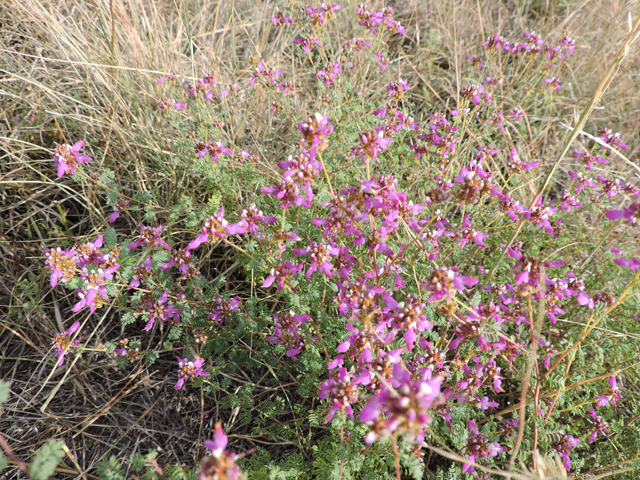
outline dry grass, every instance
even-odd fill
[[[203,431],[211,431],[211,423],[199,424],[204,412],[216,411],[216,402],[187,392],[175,397],[169,363],[161,362],[125,376],[101,350],[103,341],[120,335],[120,327],[112,310],[86,318],[71,312],[72,299],[50,289],[43,268],[42,247],[93,239],[100,232],[110,212],[104,208],[100,191],[57,179],[51,158],[53,143],[85,139],[96,169],[110,168],[136,190],[165,189],[164,209],[187,190],[198,201],[200,193],[190,182],[167,182],[176,175],[167,164],[172,140],[154,106],[161,94],[154,79],[172,70],[188,81],[209,71],[221,83],[239,82],[240,92],[226,141],[234,147],[252,147],[265,156],[264,171],[268,172],[278,149],[272,141],[295,127],[290,123],[271,124],[266,98],[248,94],[249,60],[257,56],[289,73],[305,90],[299,101],[301,110],[310,110],[315,95],[310,77],[307,83],[282,31],[270,28],[274,2],[188,0],[150,2],[142,0],[85,1],[7,0],[0,9],[2,28],[0,44],[0,226],[0,376],[13,382],[14,397],[3,409],[0,428],[21,458],[28,459],[38,445],[54,436],[64,440],[71,454],[61,475],[89,478],[96,461],[107,453],[123,456],[157,447],[162,462],[192,462]],[[454,107],[464,72],[469,68],[464,55],[473,54],[486,36],[496,31],[513,39],[531,28],[547,36],[567,29],[576,40],[577,47],[563,94],[565,122],[587,101],[629,27],[628,21],[639,14],[639,6],[622,1],[588,0],[568,2],[542,1],[446,0],[390,2],[407,30],[407,39],[395,39],[392,72],[416,85],[412,98],[422,111]],[[630,139],[639,132],[638,56],[632,53],[611,85],[593,119]],[[51,336],[76,320],[83,322],[84,342],[97,350],[52,371],[49,348]],[[357,34],[351,15],[356,2],[349,1],[332,27],[343,39]],[[532,140],[539,150],[553,158],[556,140],[548,137],[553,118]],[[128,217],[131,230],[137,226],[137,218]],[[380,89],[389,78],[376,78]]]

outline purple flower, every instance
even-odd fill
[[[517,437],[517,430],[520,418],[515,418],[511,421],[505,421],[505,425],[499,428],[499,432],[501,432],[504,436],[509,437]]]
[[[359,378],[352,380],[352,377],[345,368],[340,368],[338,373],[330,372],[330,378],[321,383],[318,396],[322,399],[330,399],[331,403],[331,408],[324,420],[324,424],[330,422],[338,411],[347,413],[353,421],[354,415],[352,404],[358,401],[358,385],[362,380]]]
[[[80,339],[77,339],[71,342],[71,336],[80,326],[80,322],[75,322],[70,328],[63,333],[56,333],[52,341],[53,346],[55,350],[55,356],[60,358],[56,366],[61,366],[64,362],[64,358],[69,352],[71,348],[80,345]]]
[[[56,286],[59,280],[64,284],[73,279],[76,275],[76,261],[77,263],[76,252],[74,249],[63,250],[59,247],[51,250],[45,247],[44,250],[47,257],[45,265],[49,266],[51,273],[50,283],[52,288]]]
[[[168,250],[172,250],[166,241],[161,238],[160,235],[163,230],[163,226],[155,227],[145,226],[141,223],[141,232],[139,238],[134,242],[128,246],[129,249],[133,249],[143,245],[148,248],[152,248],[161,247]]]
[[[164,97],[163,97],[159,103],[158,101],[158,107],[163,110],[171,107],[174,108],[179,111],[181,109],[186,107],[186,104],[182,102],[175,102],[175,100]]]
[[[548,78],[544,80],[545,82],[546,83],[553,87],[558,91],[561,90],[562,87],[560,79],[558,77],[554,76],[555,77]]]
[[[597,185],[589,178],[585,178],[582,174],[578,173],[577,174],[571,171],[568,171],[568,174],[571,179],[578,182],[575,186],[576,190],[576,194],[580,194],[586,187],[594,187]]]
[[[103,236],[99,236],[93,243],[89,242],[83,244],[76,248],[76,266],[81,267],[85,267],[89,265],[98,265],[102,264],[104,260],[104,256],[99,249],[103,244]]]
[[[151,275],[155,275],[155,271],[152,266],[152,260],[150,256],[148,256],[144,263],[137,265],[132,278],[127,289],[136,288],[140,286],[140,282]]]
[[[274,70],[273,68],[267,67],[263,64],[262,60],[260,60],[253,73],[250,83],[252,85],[254,84],[256,79],[264,79],[266,83],[275,84],[276,82],[274,77],[284,74],[280,71]]]
[[[481,69],[484,67],[484,64],[481,57],[477,56],[472,57],[469,55],[465,55],[466,60],[470,60],[472,66]]]
[[[76,173],[78,164],[90,161],[93,159],[88,156],[80,154],[79,152],[84,143],[82,140],[77,142],[72,146],[65,144],[60,145],[56,143],[56,148],[54,154],[54,160],[57,166],[58,177],[61,177],[66,174],[72,175]]]
[[[417,439],[418,442],[422,442],[427,426],[432,421],[428,410],[435,406],[436,400],[439,395],[442,378],[424,379],[413,380],[411,375],[402,364],[396,363],[393,367],[393,377],[390,382],[394,388],[390,389],[388,384],[383,384],[377,394],[371,397],[360,413],[359,419],[370,427],[371,431],[365,436],[365,443],[371,443],[376,440],[389,438],[395,433],[405,433]]]
[[[328,146],[328,141],[326,137],[333,132],[333,125],[328,123],[328,116],[316,112],[314,116],[308,118],[306,122],[300,123],[298,127],[302,135],[302,147],[309,151],[309,155],[310,159],[315,158],[316,153],[322,153]],[[322,168],[321,164],[313,165],[318,171]]]
[[[633,257],[628,259],[622,258],[618,258],[614,259],[614,263],[618,265],[623,267],[627,267],[632,270],[638,270],[640,267],[640,259],[636,258],[637,257]],[[616,247],[612,247],[611,252],[620,256],[623,252]]]
[[[404,36],[405,31],[402,25],[397,21],[392,18],[393,12],[393,7],[389,6],[385,7],[381,12],[370,12],[366,4],[360,4],[359,8],[357,12],[359,21],[358,23],[366,29],[370,31],[373,35],[377,34],[376,26],[381,25],[391,31]]]
[[[480,96],[485,93],[484,88],[478,85],[470,85],[465,87],[460,91],[460,95],[463,100],[469,101],[476,105],[480,105],[481,100]]]
[[[303,49],[304,55],[309,55],[311,52],[316,50],[315,44],[316,45],[322,44],[318,39],[311,35],[308,36],[297,38],[293,40],[293,43],[299,45]]]
[[[466,286],[472,286],[478,283],[478,279],[472,277],[460,275],[458,267],[448,267],[440,266],[433,269],[427,281],[422,283],[433,292],[428,299],[429,302],[438,301],[446,297],[453,297],[459,291],[464,291]]]
[[[629,147],[626,144],[622,143],[620,133],[613,133],[610,129],[602,128],[598,131],[598,135],[606,144],[616,146],[625,150]]]
[[[163,322],[170,320],[177,324],[180,320],[181,310],[177,308],[172,304],[168,302],[168,291],[166,290],[157,300],[148,294],[145,298],[144,296],[143,306],[135,314],[146,313],[148,320],[144,331],[151,331],[156,319],[159,319]]]
[[[198,152],[197,156],[201,158],[208,154],[213,157],[214,163],[217,164],[220,157],[223,154],[230,156],[234,153],[229,149],[224,146],[223,142],[218,141],[211,144],[203,144],[202,146],[203,148]]]
[[[607,422],[597,415],[594,409],[590,409],[589,412],[594,421],[593,426],[594,428],[589,437],[588,442],[590,445],[594,442],[598,434],[609,434],[610,432]]]
[[[157,83],[160,84],[164,83],[165,81],[174,82],[176,79],[176,75],[174,72],[170,72],[170,73],[163,76],[157,79]]]
[[[226,448],[228,441],[228,437],[225,435],[219,422],[215,423],[214,436],[214,440],[206,440],[204,443],[206,447],[212,451],[213,456],[217,458],[221,456],[223,452]]]
[[[546,356],[544,362],[544,366],[545,368],[549,368],[550,362],[554,354],[560,353],[553,346],[553,345],[547,342],[543,339],[539,337],[539,342],[540,346],[545,350]]]
[[[316,8],[306,5],[298,10],[300,13],[307,16],[311,24],[315,26],[320,26],[324,24],[326,20],[332,18],[335,11],[341,9],[341,5],[337,4],[324,5],[324,4],[320,7]]]
[[[488,397],[484,396],[479,400],[478,407],[483,410],[486,410],[490,408],[494,408],[499,406],[499,403],[492,401],[488,398]]]
[[[539,161],[535,162],[522,162],[515,148],[511,148],[510,155],[510,160],[507,165],[516,173],[522,173],[523,171],[527,171],[538,166],[540,163]]]
[[[362,144],[352,147],[350,156],[353,157],[358,156],[365,162],[370,158],[377,158],[381,152],[387,148],[393,141],[389,138],[385,138],[385,134],[384,130],[377,126],[374,130],[367,130],[359,133],[359,138]]]
[[[292,19],[288,17],[285,16],[282,12],[278,11],[272,19],[273,24],[278,27],[282,26],[287,23],[290,24],[292,23]]]
[[[163,264],[159,269],[165,270],[177,265],[180,272],[186,279],[199,274],[194,268],[189,265],[193,260],[193,257],[190,251],[186,249],[172,249],[172,251],[169,262]]]
[[[112,274],[104,271],[102,268],[88,270],[85,266],[81,271],[83,283],[83,289],[75,289],[81,300],[73,306],[73,311],[77,312],[87,306],[92,314],[98,308],[100,308],[108,298],[105,281],[112,278]]]
[[[302,325],[310,320],[309,315],[294,315],[293,312],[285,312],[278,315],[274,314],[273,317],[275,322],[274,335],[265,338],[273,343],[281,345],[287,348],[286,355],[295,360],[296,355],[300,353],[302,347],[306,347],[306,334],[299,329]],[[312,338],[311,341],[317,341]]]
[[[333,369],[344,364],[344,359],[357,360],[359,367],[363,368],[368,367],[373,362],[374,358],[373,354],[381,345],[378,333],[369,331],[361,331],[353,326],[350,322],[347,322],[346,327],[351,334],[346,341],[341,343],[337,346],[337,350],[340,354],[335,357],[328,365],[329,370]]]
[[[491,442],[479,432],[478,428],[473,420],[469,420],[468,424],[468,428],[470,432],[469,438],[465,450],[470,462],[476,462],[478,458],[487,459],[488,456],[495,457],[498,453],[506,451],[506,449],[495,442]],[[475,469],[472,465],[467,463],[462,468],[462,472],[469,474],[474,473]]]
[[[241,304],[241,298],[237,296],[231,299],[227,299],[220,297],[217,294],[214,301],[213,313],[207,315],[207,317],[215,320],[219,323],[223,323],[224,319],[230,317],[233,313],[237,313]]]
[[[310,184],[304,185],[304,190],[302,190],[299,184],[292,179],[292,177],[285,177],[279,185],[268,187],[263,187],[260,192],[266,195],[274,195],[277,199],[281,201],[280,207],[284,209],[288,208],[293,204],[297,206],[303,206],[306,208],[311,208],[311,200],[313,199],[313,195]]]
[[[387,86],[387,92],[386,98],[391,98],[397,102],[401,100],[404,96],[404,92],[409,90],[410,88],[405,80],[400,79],[400,80],[393,82]]]
[[[620,210],[612,210],[608,211],[605,215],[608,219],[613,220],[617,220],[623,217],[633,224],[635,224],[640,217],[640,203],[634,201],[629,207],[625,207]]]
[[[291,262],[284,262],[272,269],[270,275],[265,280],[262,286],[266,289],[273,284],[277,279],[277,290],[281,290],[285,285],[289,285],[290,280],[303,268],[302,264],[293,265]]]
[[[228,442],[228,438],[223,431],[220,422],[216,422],[214,429],[214,440],[204,440],[205,447],[212,451],[212,456],[205,456],[201,462],[201,468],[196,472],[196,480],[241,480],[244,476],[235,461],[236,455],[225,451]]]
[[[555,448],[558,452],[563,461],[563,465],[568,472],[570,469],[570,452],[580,441],[580,439],[563,433],[558,441],[552,444],[552,448]]]
[[[225,239],[227,235],[246,233],[247,229],[243,226],[241,222],[234,224],[230,224],[224,217],[224,206],[222,206],[217,213],[206,219],[201,234],[188,244],[186,250],[192,250],[199,247],[203,243],[214,243],[221,239]]]
[[[120,215],[129,204],[129,200],[118,199],[117,203],[114,207],[114,212],[110,217],[108,220],[110,224],[111,223],[115,222]]]
[[[196,85],[188,84],[187,88],[191,97],[195,97],[201,94],[207,101],[213,102],[214,98],[214,93],[212,87],[214,87],[216,84],[212,75],[206,73],[202,79],[198,79]]]
[[[326,275],[327,277],[332,278],[332,274],[333,266],[331,262],[331,255],[337,255],[340,249],[310,241],[309,242],[309,248],[304,248],[294,249],[293,253],[298,256],[305,255],[310,255],[311,259],[311,265],[306,274],[307,279],[317,270]]]
[[[406,343],[407,349],[411,353],[414,342],[417,338],[419,333],[427,329],[433,328],[433,324],[428,321],[424,313],[425,305],[419,302],[417,298],[409,295],[405,302],[398,302],[389,295],[383,294],[382,297],[388,307],[389,312],[385,315],[384,320],[385,324],[391,328],[385,339],[386,344],[390,343],[397,333],[404,330],[403,337]]]
[[[598,396],[598,400],[596,403],[596,407],[607,406],[610,402],[612,406],[617,407],[616,401],[622,399],[621,391],[617,384],[617,380],[616,376],[611,376],[608,381],[609,387],[605,390],[605,394]]]
[[[461,228],[454,234],[454,238],[458,241],[460,248],[464,248],[470,240],[472,241],[482,248],[486,248],[488,246],[484,243],[484,239],[488,237],[489,234],[477,231],[476,229],[472,228],[470,223],[468,214],[465,214],[463,220],[461,224]]]
[[[376,58],[377,58],[377,62],[381,69],[381,72],[384,72],[388,63],[388,58],[386,58],[379,52],[375,52]],[[380,117],[383,118],[385,117]]]
[[[367,42],[362,38],[354,38],[347,41],[342,47],[345,51],[346,49],[348,53],[358,52],[362,50],[363,48],[372,46],[371,42]],[[376,56],[378,56],[379,52],[376,52]]]
[[[179,379],[175,387],[175,391],[181,389],[186,380],[193,380],[198,377],[203,376],[207,376],[211,375],[202,369],[205,359],[201,358],[194,361],[190,360],[187,358],[182,359],[177,356],[179,368],[178,373]],[[222,448],[223,450],[226,445],[226,443]]]

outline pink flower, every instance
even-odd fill
[[[316,45],[322,44],[319,40],[311,35],[307,35],[309,36],[297,38],[293,40],[293,43],[298,45],[302,48],[305,55],[309,55],[311,52],[316,50],[315,44]]]
[[[430,408],[434,407],[440,393],[441,377],[414,380],[403,364],[397,363],[393,366],[393,376],[390,382],[394,389],[389,388],[387,384],[383,384],[377,394],[371,397],[360,413],[359,419],[370,427],[371,431],[365,436],[365,443],[371,443],[380,439],[390,438],[395,432],[407,434],[421,443],[427,427],[431,422]]]
[[[229,235],[246,233],[247,229],[243,226],[241,222],[234,224],[230,224],[224,217],[224,206],[222,206],[217,213],[206,219],[201,234],[188,244],[186,250],[192,250],[199,247],[202,243],[213,243],[219,240],[224,239]]]
[[[333,267],[330,255],[336,256],[339,252],[339,249],[335,247],[319,244],[310,240],[308,248],[304,248],[294,249],[293,252],[296,255],[310,255],[311,259],[311,265],[306,274],[307,279],[317,270],[326,275],[327,277],[332,278],[332,273]]]
[[[568,472],[570,469],[570,452],[580,441],[580,439],[563,433],[559,440],[552,444],[552,448],[555,448],[558,452],[563,461],[563,465]]]
[[[631,258],[618,258],[614,259],[614,263],[620,266],[629,268],[634,271],[640,269],[640,259],[634,257]],[[615,247],[611,248],[611,252],[618,255],[622,255],[622,251]]]
[[[329,134],[333,132],[333,125],[328,123],[328,116],[316,112],[314,116],[308,118],[306,122],[299,124],[298,126],[303,138],[303,148],[309,151],[310,160],[314,158],[317,152],[321,153],[328,147],[328,141],[326,138]],[[316,166],[318,170],[322,168],[321,164]]]
[[[261,59],[253,73],[250,83],[252,85],[254,84],[256,79],[264,79],[266,83],[271,84],[276,84],[274,76],[279,76],[283,74],[281,71],[274,70],[274,68],[266,67],[263,63]]]
[[[273,24],[278,27],[282,26],[285,24],[290,24],[292,23],[292,19],[288,17],[285,16],[282,12],[278,11],[272,19]]]
[[[592,422],[594,428],[589,437],[588,442],[590,445],[594,442],[598,434],[609,434],[610,432],[607,422],[597,415],[594,409],[589,409],[589,413],[594,421]]]
[[[640,217],[640,204],[637,202],[633,202],[629,207],[625,207],[620,210],[612,210],[608,211],[605,215],[608,219],[613,220],[617,220],[623,217],[633,224],[635,224]]]
[[[294,265],[290,262],[281,262],[281,264],[272,269],[270,275],[265,280],[262,286],[266,289],[273,284],[277,279],[277,289],[280,290],[286,285],[288,285],[291,279],[303,268],[303,264]]]
[[[73,249],[63,250],[59,247],[51,250],[47,248],[44,249],[47,258],[44,264],[49,266],[51,273],[50,284],[53,289],[60,279],[63,284],[73,279],[76,275],[76,262],[77,264],[76,250]]]
[[[201,462],[201,467],[196,474],[196,480],[241,480],[244,476],[235,461],[236,455],[225,451],[228,443],[228,438],[223,431],[220,422],[216,422],[214,429],[214,439],[204,441],[205,447],[212,451],[212,456],[205,456]]]
[[[474,286],[479,280],[472,277],[460,275],[458,267],[447,267],[441,266],[433,269],[430,276],[424,284],[426,288],[430,289],[433,292],[427,301],[432,302],[440,300],[446,297],[452,297],[459,291],[464,291],[466,286]]]
[[[358,389],[357,385],[362,381],[360,378],[352,379],[352,375],[348,373],[345,368],[340,368],[337,374],[331,371],[329,379],[322,382],[320,386],[320,391],[318,395],[321,399],[329,399],[331,402],[331,408],[324,420],[324,424],[330,422],[338,411],[347,413],[349,417],[353,420],[354,414],[351,404],[356,403],[358,399]]]
[[[608,381],[609,387],[605,391],[605,395],[598,396],[598,400],[595,405],[598,407],[607,406],[610,402],[612,406],[617,407],[616,401],[622,399],[621,391],[617,384],[617,380],[616,376],[611,376]]]
[[[179,370],[178,371],[179,379],[175,387],[176,390],[181,389],[184,384],[185,380],[193,380],[198,377],[203,376],[209,376],[210,374],[206,372],[201,368],[205,361],[203,358],[193,361],[186,358],[182,359],[178,357]],[[223,450],[226,445],[226,443],[222,448]]]
[[[381,68],[381,72],[384,72],[387,66],[388,62],[388,58],[386,58],[379,52],[375,52],[378,64]]]
[[[206,447],[212,451],[213,456],[217,458],[221,456],[223,452],[226,448],[228,441],[228,437],[225,435],[219,422],[217,422],[215,426],[214,433],[214,440],[206,440],[204,443]]]
[[[175,100],[164,97],[163,97],[159,103],[158,101],[158,106],[162,111],[171,107],[174,108],[179,111],[181,109],[186,107],[186,104],[182,102],[175,102]]]
[[[197,156],[201,158],[208,154],[213,157],[215,165],[217,163],[222,154],[224,154],[229,156],[233,155],[233,152],[224,146],[223,142],[215,142],[211,144],[203,144],[204,148],[198,152]]]
[[[141,223],[141,232],[139,238],[126,248],[133,249],[143,245],[148,248],[161,247],[168,250],[172,250],[167,242],[160,237],[163,230],[163,226],[156,227],[146,226]]]
[[[213,313],[207,315],[207,317],[215,320],[220,323],[223,323],[224,319],[230,317],[232,313],[237,313],[240,307],[241,303],[241,298],[237,296],[231,299],[227,299],[220,297],[216,294],[215,300],[215,304],[213,308]]]
[[[64,358],[69,352],[71,348],[80,345],[80,339],[77,339],[71,342],[71,336],[80,326],[80,322],[75,322],[70,328],[63,333],[58,333],[53,337],[52,343],[55,350],[55,356],[60,358],[56,366],[61,366],[64,362]]]
[[[352,147],[350,156],[353,157],[358,156],[365,162],[370,158],[377,158],[381,152],[387,148],[392,143],[392,139],[386,138],[384,130],[379,127],[359,133],[359,138],[362,144]]]
[[[476,463],[478,457],[485,459],[489,456],[494,457],[499,453],[507,450],[495,442],[491,442],[479,432],[478,428],[473,420],[469,420],[468,427],[470,434],[465,450],[468,456],[469,461]],[[462,468],[462,472],[469,474],[474,473],[475,469],[472,465],[467,463]]]
[[[301,329],[302,324],[308,322],[310,319],[309,315],[294,315],[293,312],[285,312],[278,315],[274,314],[273,317],[275,321],[274,335],[265,338],[274,344],[278,344],[287,348],[286,355],[294,360],[296,359],[296,356],[306,344],[306,335]],[[311,340],[316,341],[313,337]]]
[[[54,154],[54,160],[57,165],[57,169],[58,177],[61,177],[66,174],[72,175],[76,173],[78,164],[90,161],[93,159],[88,156],[80,154],[79,152],[84,143],[82,140],[77,142],[72,146],[65,144],[60,145],[56,143],[56,148]]]
[[[157,79],[157,83],[160,84],[164,83],[165,81],[174,82],[176,79],[176,75],[174,72],[170,72],[170,73],[163,76]]]
[[[553,87],[558,91],[561,90],[561,82],[559,78],[554,76],[555,77],[548,78],[544,80],[545,82],[546,83]]]
[[[129,200],[119,199],[114,207],[114,212],[110,217],[108,220],[110,224],[111,223],[115,222],[119,217],[120,215],[129,204]]]

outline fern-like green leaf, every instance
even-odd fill
[[[0,381],[0,406],[8,401],[10,394],[10,389],[11,383],[7,381],[1,380]]]
[[[53,439],[44,445],[37,451],[29,468],[29,473],[33,480],[46,480],[53,474],[56,467],[64,455],[63,446],[63,442]]]

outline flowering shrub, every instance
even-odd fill
[[[78,292],[76,311],[96,312],[106,304],[123,309],[122,322],[137,340],[113,338],[108,350],[122,368],[142,360],[176,359],[169,351],[181,350],[175,366],[176,390],[194,386],[207,395],[224,394],[223,408],[238,408],[259,435],[284,439],[296,449],[296,476],[326,478],[330,471],[352,478],[400,478],[403,468],[415,478],[423,476],[426,449],[448,450],[450,478],[482,477],[487,469],[512,470],[516,459],[532,465],[535,451],[557,452],[567,472],[596,468],[589,445],[606,435],[634,435],[634,430],[615,419],[623,396],[616,374],[632,367],[621,360],[614,364],[604,355],[611,338],[586,346],[587,335],[598,335],[597,325],[614,318],[628,325],[635,306],[640,263],[633,248],[615,241],[608,250],[591,240],[587,250],[563,250],[586,237],[575,218],[635,224],[639,192],[634,184],[604,168],[625,145],[617,133],[599,131],[600,142],[569,144],[576,150],[557,189],[539,178],[559,174],[548,156],[559,154],[553,145],[535,146],[530,132],[553,107],[575,45],[569,36],[546,40],[534,32],[525,32],[523,41],[510,41],[496,34],[489,37],[467,66],[455,109],[421,110],[415,82],[399,79],[373,90],[365,80],[394,70],[388,39],[407,34],[390,6],[374,12],[362,4],[354,13],[335,4],[276,12],[272,24],[290,34],[300,64],[313,75],[318,101],[293,100],[299,87],[284,69],[257,58],[246,86],[229,85],[209,74],[182,88],[175,73],[157,80],[164,92],[158,106],[174,129],[175,171],[210,186],[213,202],[197,205],[183,199],[170,214],[154,208],[148,194],[130,198],[110,194],[111,223],[142,205],[148,211],[139,231],[126,233],[133,241],[118,243],[113,226],[93,243],[46,251],[52,288],[59,283]],[[246,96],[256,92],[271,106],[272,121],[289,122],[290,134],[281,138],[280,156],[235,143],[225,124],[232,120],[231,105],[241,89]],[[286,411],[282,397],[268,404],[255,406],[251,381],[230,394],[225,368],[294,381],[300,402]],[[241,478],[234,456],[224,452],[228,440],[218,422],[198,479]],[[240,291],[224,287],[228,278],[203,267],[216,250],[234,256],[244,275]],[[82,142],[57,148],[58,175],[82,173],[76,166],[91,159],[79,154]],[[358,17],[362,38],[335,40],[327,27],[338,13]],[[53,339],[60,366],[69,350],[82,354],[81,340],[71,340],[78,323]],[[238,200],[228,185],[238,175],[252,185],[252,196]],[[280,468],[250,456],[237,462],[252,472]],[[126,190],[107,174],[104,187],[116,193]],[[577,322],[584,330],[556,330],[563,321]],[[591,355],[600,360],[576,368],[575,360]],[[270,454],[262,449],[253,456],[262,460]]]

